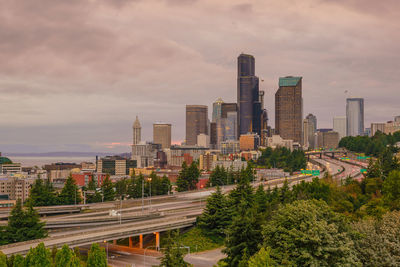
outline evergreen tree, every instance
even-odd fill
[[[52,266],[51,261],[51,254],[48,248],[47,250],[42,242],[35,248],[31,248],[26,256],[25,261],[25,266],[34,267],[50,267]]]
[[[226,248],[222,251],[227,255],[225,262],[230,266],[238,266],[240,262],[243,266],[245,258],[255,254],[258,250],[258,244],[261,244],[262,240],[261,231],[261,226],[258,221],[256,215],[256,211],[253,209],[248,207],[248,204],[242,201],[238,207],[238,211],[231,225],[227,231],[227,237],[225,241]]]
[[[230,216],[229,211],[227,206],[227,202],[225,197],[222,193],[219,187],[217,187],[216,192],[211,195],[207,200],[207,204],[202,214],[198,219],[198,226],[209,236],[222,238],[225,237],[225,232],[226,228],[229,224]]]
[[[101,202],[102,200],[102,196],[100,192],[98,192],[96,185],[96,183],[93,177],[89,181],[87,190],[93,191],[95,193],[91,194],[86,194],[86,203],[94,203]]]
[[[127,194],[128,182],[128,180],[127,179],[123,179],[118,181],[114,184],[115,190],[115,194],[117,199],[119,199],[125,195]]]
[[[383,183],[382,190],[384,197],[385,202],[392,208],[395,209],[400,209],[400,171],[394,170],[388,176],[384,181]]]
[[[167,176],[165,175],[164,175],[161,180],[161,185],[160,192],[159,190],[160,195],[165,195],[169,193],[170,191],[171,193],[171,183]]]
[[[81,195],[74,179],[73,179],[71,174],[70,174],[67,179],[61,192],[59,196],[60,204],[65,205],[70,205],[79,204],[82,200]]]
[[[47,232],[44,228],[45,223],[40,222],[40,218],[38,214],[31,205],[27,207],[26,212],[22,207],[21,201],[22,200],[18,199],[14,208],[12,210],[8,222],[7,230],[9,238],[9,242],[13,243],[42,238],[47,236]]]
[[[175,233],[171,237],[171,232],[169,231],[167,236],[165,249],[163,252],[163,257],[161,258],[161,262],[160,267],[187,267],[191,266],[191,265],[184,261],[184,253],[182,252],[181,245],[178,239],[178,235],[179,234]]]
[[[107,267],[107,258],[105,250],[99,246],[100,245],[96,243],[92,245],[88,255],[87,266],[88,267]]]
[[[142,196],[142,188],[144,185],[145,184],[143,175],[141,173],[138,177],[132,176],[128,186],[128,192],[129,198],[141,198]]]
[[[31,202],[33,206],[47,206],[56,205],[58,202],[56,193],[49,178],[44,183],[42,179],[38,178],[39,179],[36,179],[30,190],[29,199],[27,200]]]
[[[7,267],[7,256],[3,253],[0,251],[0,267]]]
[[[101,187],[103,195],[104,201],[111,201],[115,200],[115,194],[114,187],[110,179],[110,176],[107,174],[105,179],[103,181]]]
[[[227,184],[228,180],[228,174],[224,167],[223,166],[221,167],[218,165],[217,165],[210,175],[209,184],[211,186],[221,186]]]
[[[73,267],[81,266],[80,260],[79,259],[75,254],[68,246],[69,245],[64,245],[61,250],[58,251],[56,255],[55,262],[55,266],[60,267]]]
[[[273,259],[270,257],[271,250],[270,248],[264,249],[266,248],[261,248],[259,252],[258,252],[254,255],[250,259],[248,263],[248,267],[272,267],[277,266]]]
[[[262,184],[260,184],[256,191],[254,195],[254,198],[257,210],[257,213],[263,213],[266,211],[267,207],[267,198],[266,193]]]
[[[188,167],[186,162],[185,161],[182,163],[182,167],[178,175],[177,182],[176,180],[177,187],[177,191],[180,192],[189,190],[189,186],[188,175],[189,177],[188,171]]]
[[[249,207],[252,207],[254,200],[253,192],[253,188],[251,185],[247,176],[241,176],[239,182],[235,188],[230,192],[228,200],[231,208],[236,209],[242,201],[243,202]],[[240,172],[244,172],[243,170]]]
[[[23,267],[27,266],[25,264],[25,258],[22,256],[18,254],[14,257],[14,258],[12,267]]]

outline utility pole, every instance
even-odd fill
[[[142,215],[144,211],[144,179],[142,179]]]

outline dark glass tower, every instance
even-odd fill
[[[244,134],[251,132],[261,134],[261,117],[262,113],[261,108],[261,103],[259,99],[259,79],[255,75],[255,60],[253,56],[245,54],[241,54],[238,58],[238,71],[237,92],[238,114],[238,131],[239,135]]]

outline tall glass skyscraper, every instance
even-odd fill
[[[348,98],[346,101],[346,128],[347,126],[346,135],[349,136],[356,136],[363,135],[364,133],[364,99],[362,98]]]
[[[218,118],[221,118],[221,114],[222,110],[221,109],[224,102],[222,99],[223,98],[218,98],[213,104],[213,105],[212,122],[216,123]]]
[[[255,60],[253,56],[245,54],[241,54],[238,58],[238,70],[237,93],[238,117],[238,135],[245,134],[251,132],[261,134],[261,114],[262,116],[261,104],[259,96],[259,78],[255,76]]]

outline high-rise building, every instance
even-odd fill
[[[222,141],[231,140],[236,140],[238,139],[237,128],[238,130],[237,123],[237,104],[235,103],[223,103],[221,107],[221,117],[217,119],[217,144],[219,145]]]
[[[256,150],[258,147],[260,143],[260,138],[258,134],[250,133],[249,134],[241,135],[240,138],[240,150],[243,151]]]
[[[222,117],[221,116],[222,108],[223,101],[222,98],[218,98],[213,104],[213,105],[212,122],[216,123],[218,118]]]
[[[136,119],[133,125],[133,145],[139,144],[141,140],[141,126],[137,115],[136,118]]]
[[[196,145],[197,141],[197,136],[202,133],[208,135],[208,126],[207,128],[208,120],[208,107],[204,105],[186,105],[186,145]]]
[[[315,134],[317,127],[317,120],[316,116],[310,113],[310,114],[307,115],[303,123],[303,146],[310,148],[315,148]]]
[[[346,131],[346,135],[349,136],[355,136],[364,135],[364,99],[362,98],[348,98],[346,101],[346,127],[347,127]]]
[[[169,148],[171,145],[171,124],[163,123],[154,123],[153,126],[153,142],[156,144],[161,144],[162,149]]]
[[[302,140],[302,77],[296,77],[288,76],[279,79],[279,88],[275,95],[275,128],[276,134],[278,134],[284,139],[292,140],[301,144]]]
[[[371,136],[374,136],[378,130],[379,131],[382,133],[386,132],[385,131],[385,129],[386,123],[371,123]]]
[[[339,139],[339,134],[336,132],[332,131],[328,131],[326,132],[319,132],[315,135],[317,135],[317,144],[318,148],[333,149],[337,148],[338,147]]]
[[[339,140],[346,136],[346,116],[335,116],[333,119],[333,131],[337,132],[339,135]]]
[[[238,135],[245,134],[252,132],[261,134],[261,117],[262,113],[259,92],[259,79],[255,75],[255,60],[253,56],[245,54],[241,54],[238,58],[238,70],[237,93],[238,117]]]
[[[396,123],[400,123],[400,116],[395,116],[394,120]]]
[[[216,148],[217,144],[217,126],[216,122],[211,122],[210,125],[210,144],[211,148]]]

